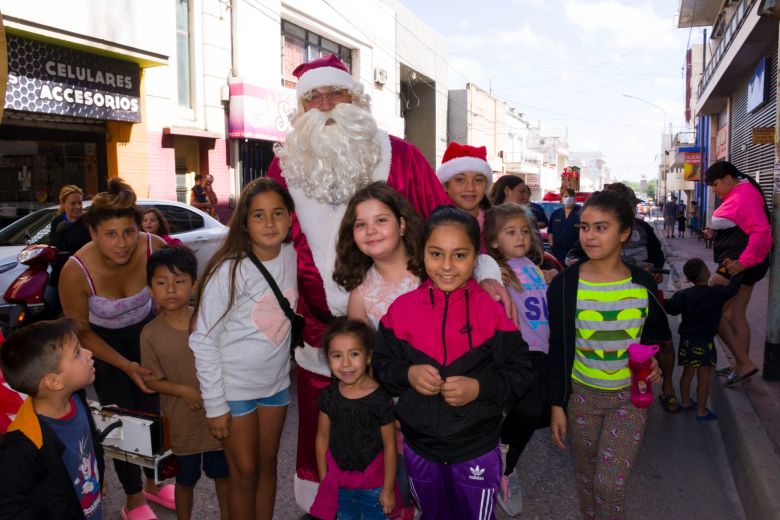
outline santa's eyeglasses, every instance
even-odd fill
[[[302,98],[303,100],[313,104],[319,104],[326,100],[331,102],[344,101],[351,99],[351,95],[349,91],[345,89],[337,89],[339,90],[319,91],[312,91]]]

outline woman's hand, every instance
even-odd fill
[[[153,372],[140,366],[137,362],[128,362],[127,366],[122,370],[143,392],[151,394],[155,392],[148,388],[144,382],[145,378],[153,375]]]
[[[430,365],[414,365],[409,368],[408,373],[409,382],[413,389],[422,395],[429,396],[436,395],[441,392],[441,388],[444,383],[437,369]]]
[[[563,408],[559,406],[551,406],[551,416],[550,429],[554,443],[562,450],[566,449],[565,442],[564,444],[567,432],[567,421],[566,414]]]
[[[441,388],[441,392],[445,402],[451,406],[463,406],[475,400],[479,393],[479,382],[474,378],[463,376],[452,376],[447,378]]]
[[[703,227],[702,234],[707,240],[711,240],[713,237],[713,231],[711,227],[708,226],[704,228]]]
[[[380,493],[379,500],[385,515],[390,515],[395,508],[396,501],[395,500],[395,496],[393,488],[388,489],[384,487]]]
[[[734,276],[744,271],[745,267],[737,260],[725,259],[723,265],[726,269],[730,276]]]
[[[221,440],[230,437],[230,429],[232,422],[232,414],[229,412],[221,416],[207,419],[209,428],[211,433],[217,440]]]

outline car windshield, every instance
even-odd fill
[[[12,223],[0,230],[0,245],[4,246],[15,245],[25,245],[28,241],[32,244],[48,243],[50,224],[56,213],[56,208],[50,208],[33,212]]]

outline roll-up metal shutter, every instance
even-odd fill
[[[731,161],[741,172],[751,175],[759,181],[770,209],[772,208],[772,201],[774,150],[774,146],[770,144],[752,144],[752,129],[760,127],[774,127],[776,115],[776,93],[777,87],[775,79],[777,75],[778,53],[777,46],[773,46],[771,50],[766,54],[766,74],[769,79],[768,97],[767,102],[752,113],[747,113],[747,100],[749,76],[743,80],[738,89],[734,94],[732,105],[730,155]]]

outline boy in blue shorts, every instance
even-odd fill
[[[696,409],[696,419],[702,421],[716,420],[718,415],[707,407],[711,374],[717,362],[717,353],[713,342],[720,323],[724,304],[738,292],[741,280],[741,275],[732,278],[728,285],[708,286],[710,272],[704,261],[698,258],[692,258],[683,265],[683,272],[687,279],[693,286],[679,291],[665,302],[666,312],[671,315],[683,314],[679,330],[678,365],[683,366],[683,374],[680,380],[681,409],[688,411]],[[697,382],[697,394],[698,402],[690,399],[690,386],[695,375]]]
[[[0,362],[6,381],[13,390],[29,395],[0,443],[0,517],[18,520],[66,520],[77,519],[98,520],[102,518],[101,488],[103,471],[102,449],[96,439],[95,428],[82,389],[93,382],[95,374],[91,352],[82,347],[80,341],[89,328],[85,323],[72,318],[35,323],[12,334],[0,348]]]
[[[152,254],[147,263],[147,281],[159,310],[158,316],[144,327],[141,336],[141,361],[143,366],[153,371],[154,375],[145,381],[147,386],[160,394],[162,414],[168,418],[171,451],[178,456],[181,468],[175,483],[175,507],[178,520],[188,520],[192,517],[193,489],[200,477],[202,468],[204,473],[215,482],[221,517],[227,519],[227,484],[228,468],[226,459],[219,442],[211,435],[203,408],[203,404],[196,372],[194,356],[188,344],[190,321],[194,310],[189,304],[197,274],[197,261],[192,252],[184,247],[162,248]]]

